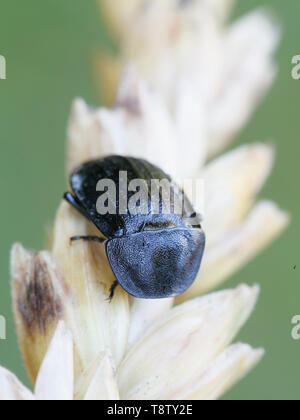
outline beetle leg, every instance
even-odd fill
[[[203,219],[202,216],[198,213],[195,212],[190,215],[188,216],[187,217],[188,220],[194,219],[198,224],[193,225],[193,228],[197,229],[201,229],[202,227],[201,228],[201,223]]]
[[[70,238],[71,242],[82,240],[84,241],[97,242],[103,244],[106,240],[102,238],[95,236],[76,236],[74,237]]]
[[[116,279],[115,281],[112,285],[110,291],[110,295],[106,300],[110,302],[112,301],[116,287],[120,284],[119,283]]]

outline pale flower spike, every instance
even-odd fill
[[[131,8],[120,7],[120,0],[98,0],[101,11],[108,22],[117,38],[120,52],[116,57],[102,53],[96,63],[96,77],[108,100],[113,101],[120,77],[129,62],[133,63],[142,77],[163,96],[176,124],[178,119],[177,111],[182,98],[182,85],[191,87],[190,91],[191,99],[196,105],[195,109],[202,126],[194,149],[203,148],[202,137],[205,136],[207,152],[209,156],[213,156],[230,144],[236,135],[243,127],[272,83],[276,74],[276,66],[272,58],[280,38],[279,25],[262,9],[249,14],[232,24],[227,24],[227,18],[234,2],[226,0],[197,0],[191,1],[163,0],[145,0],[131,1]],[[193,121],[193,109],[189,110]]]
[[[0,400],[49,400],[188,399],[211,400],[219,398],[256,365],[264,354],[264,349],[255,350],[246,344],[231,344],[253,310],[259,294],[259,287],[240,286],[235,289],[202,295],[218,286],[257,255],[283,231],[289,222],[289,215],[272,202],[256,199],[272,169],[275,156],[274,146],[258,143],[240,147],[212,160],[207,161],[230,144],[234,137],[247,121],[273,80],[277,69],[272,58],[279,39],[279,29],[264,11],[253,12],[232,24],[227,23],[234,0],[196,0],[192,1],[158,0],[98,0],[105,18],[121,48],[118,57],[100,56],[98,76],[114,106],[110,108],[91,109],[81,98],[74,101],[69,123],[67,145],[67,171],[68,175],[79,163],[112,154],[127,155],[146,159],[159,166],[176,179],[201,178],[205,183],[205,208],[203,225],[207,238],[207,247],[198,277],[192,287],[176,299],[141,300],[128,296],[119,286],[111,303],[107,301],[114,278],[102,244],[78,242],[71,245],[70,238],[75,235],[100,235],[94,226],[64,202],[59,206],[53,232],[53,240],[49,250],[35,253],[16,243],[11,252],[11,280],[14,312],[19,343],[28,374],[35,387],[34,393],[25,388],[12,373],[0,367]]]

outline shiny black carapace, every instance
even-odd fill
[[[194,211],[189,201],[185,197],[185,205],[181,214],[175,213],[175,199],[184,199],[184,194],[168,176],[162,170],[143,160],[118,156],[112,156],[99,160],[91,161],[81,165],[73,173],[70,178],[70,183],[74,194],[66,193],[64,197],[73,206],[85,217],[92,221],[106,239],[91,236],[87,237],[78,236],[70,239],[94,241],[105,244],[107,256],[117,281],[112,285],[111,294],[112,299],[115,287],[119,284],[130,294],[138,298],[151,299],[167,298],[179,295],[192,285],[199,270],[205,245],[205,236],[200,225],[200,220]],[[148,211],[141,214],[132,214],[127,207],[126,212],[119,212],[120,199],[124,197],[124,189],[120,185],[120,172],[127,175],[128,184],[135,179],[144,180],[149,189],[147,200],[147,207]],[[116,187],[116,201],[115,212],[99,213],[97,203],[100,195],[98,186],[99,181],[105,179],[113,181]],[[159,211],[155,214],[151,211],[153,196],[151,192],[152,180],[168,180],[172,186],[171,205],[169,214],[162,211],[165,198],[159,188]],[[128,202],[136,192],[126,190]]]

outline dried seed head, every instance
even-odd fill
[[[11,266],[13,306],[16,323],[19,342],[23,357],[30,379],[34,382],[41,364],[59,320],[62,319],[64,310],[63,306],[64,292],[62,279],[55,266],[53,259],[49,253],[45,252],[35,253],[30,251],[26,251],[20,244],[15,244],[11,253]]]

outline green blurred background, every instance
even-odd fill
[[[9,279],[9,254],[11,245],[19,240],[28,248],[43,249],[46,227],[51,225],[65,186],[64,160],[66,127],[71,103],[74,97],[81,96],[90,104],[100,104],[101,100],[93,86],[91,74],[91,59],[100,47],[111,45],[93,0],[1,0],[0,11],[0,54],[5,56],[7,61],[7,81],[0,80],[0,130],[1,140],[0,169],[1,213],[0,258],[0,314],[7,318],[7,341],[0,341],[0,364],[14,371],[23,382],[28,383],[17,346],[11,311]],[[274,139],[278,150],[278,158],[274,172],[261,196],[273,199],[292,213],[293,221],[287,232],[273,245],[227,283],[228,288],[241,282],[261,284],[262,292],[256,311],[238,338],[255,346],[264,347],[267,353],[262,363],[246,378],[227,395],[224,399],[300,399],[300,343],[291,339],[291,318],[300,312],[300,281],[299,220],[297,216],[300,211],[299,176],[299,132],[300,82],[291,78],[291,58],[300,52],[300,0],[266,0],[262,2],[258,0],[239,1],[234,12],[237,16],[264,3],[273,9],[283,24],[284,37],[277,55],[280,66],[280,72],[274,87],[239,138],[237,143]]]

